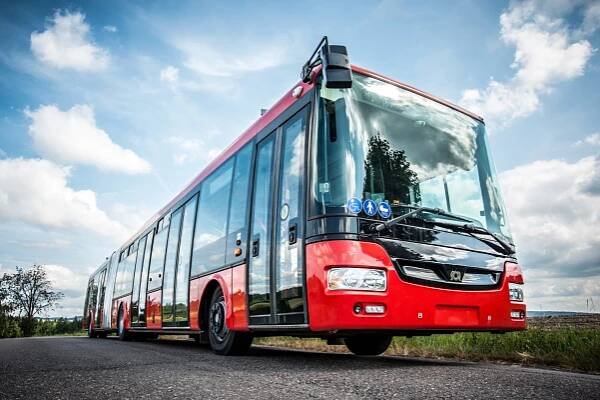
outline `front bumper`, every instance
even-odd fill
[[[476,331],[509,331],[526,329],[525,315],[526,307],[524,303],[509,301],[508,284],[505,276],[499,288],[478,291],[449,289],[426,286],[401,280],[389,256],[382,246],[374,243],[346,240],[313,243],[306,246],[307,296],[309,316],[309,329],[316,332],[379,330],[400,332],[421,331],[433,332]],[[327,270],[337,266],[356,266],[382,268],[387,271],[387,290],[383,292],[369,292],[346,290],[331,291],[327,287]],[[357,304],[363,310],[368,305],[383,305],[385,310],[382,314],[368,314],[363,311],[357,313]],[[524,318],[511,318],[511,312],[517,312]]]

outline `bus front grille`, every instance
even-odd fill
[[[500,271],[474,267],[457,265],[428,262],[417,262],[398,259],[394,259],[397,271],[403,280],[429,286],[440,287],[463,290],[479,290],[492,289],[499,286],[502,273]]]

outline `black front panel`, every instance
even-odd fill
[[[392,259],[400,276],[404,280],[425,285],[463,290],[480,290],[496,288],[500,285],[504,264],[507,259],[503,256],[497,256],[487,253],[473,251],[463,247],[454,247],[404,241],[386,238],[371,238],[372,241],[384,247]]]

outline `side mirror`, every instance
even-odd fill
[[[330,45],[327,43],[321,47],[320,55],[323,67],[323,74],[325,87],[338,89],[351,88],[352,86],[352,74],[346,47],[339,45]]]

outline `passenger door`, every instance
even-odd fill
[[[163,275],[162,302],[161,300],[162,310],[162,326],[174,326],[174,304],[177,255],[179,246],[182,216],[183,209],[181,208],[172,214],[170,221],[170,228],[166,250],[166,258]]]
[[[146,302],[145,317],[146,327],[150,329],[162,328],[162,314],[161,310],[162,294],[163,272],[165,261],[165,257],[169,228],[169,220],[166,218],[158,222],[154,235],[148,274],[148,280],[146,294]]]
[[[306,324],[303,257],[303,237],[304,193],[303,189],[306,148],[305,144],[308,118],[308,107],[305,107],[280,127],[257,144],[254,181],[248,282],[250,325],[270,324],[275,325]]]
[[[106,268],[101,273],[99,281],[97,301],[96,319],[94,323],[94,327],[99,328],[102,326],[102,322],[104,309],[103,307],[105,294],[106,290],[105,282],[106,276]]]
[[[196,194],[174,213],[171,219],[171,228],[167,250],[163,287],[162,312],[163,327],[187,327],[189,323],[189,313],[188,306],[189,284],[191,253],[197,202],[198,197]]]

